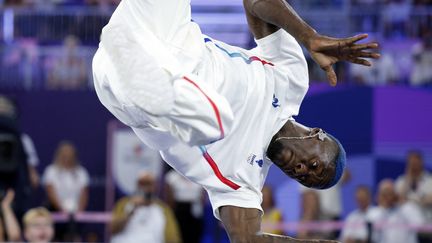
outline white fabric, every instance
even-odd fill
[[[113,90],[102,87],[101,83],[110,84],[111,81],[105,72],[110,69],[108,61],[101,55],[96,54],[93,64],[96,90],[101,101],[109,109],[121,120],[127,124],[139,117],[147,117],[133,128],[140,139],[150,147],[160,150],[164,160],[181,174],[204,187],[208,192],[216,217],[218,217],[218,208],[225,205],[232,205],[241,207],[261,209],[261,190],[271,164],[264,156],[272,136],[290,119],[298,114],[301,103],[308,89],[308,73],[306,61],[301,48],[294,38],[282,30],[257,41],[258,47],[251,51],[236,47],[214,40],[204,43],[204,37],[196,24],[190,22],[190,6],[188,0],[166,0],[162,1],[124,0],[113,14],[132,26],[138,25],[137,20],[142,22],[140,26],[161,35],[158,31],[168,23],[174,34],[163,32],[164,38],[159,40],[180,63],[177,67],[171,67],[174,62],[170,60],[160,65],[167,69],[191,72],[197,77],[199,85],[204,85],[223,117],[228,117],[231,109],[235,117],[224,138],[205,147],[218,168],[212,168],[204,157],[200,148],[187,145],[172,136],[179,129],[183,132],[199,132],[205,137],[208,129],[196,126],[190,129],[186,126],[188,121],[194,124],[195,120],[206,119],[214,113],[204,113],[198,106],[206,105],[208,100],[197,104],[193,93],[182,100],[181,105],[177,104],[176,112],[183,115],[182,126],[178,126],[179,120],[168,117],[152,117],[142,112],[130,112],[127,107],[118,105],[118,98]],[[223,183],[215,174],[216,169],[226,178],[241,187],[236,190]],[[255,55],[275,65],[265,65],[261,62],[250,58]],[[228,100],[229,107],[218,107],[219,100]],[[154,11],[164,13],[150,18],[146,15]],[[145,6],[154,9],[144,11]],[[162,124],[171,124],[168,129]],[[127,16],[135,16],[134,20]],[[150,1],[152,6],[147,6]]]
[[[137,242],[165,243],[165,229],[166,221],[165,216],[163,210],[160,206],[156,204],[151,205],[146,207],[140,207],[136,209],[131,217],[128,222],[124,230],[120,233],[113,236],[110,243],[139,243]]]
[[[432,65],[432,49],[430,48],[425,48],[423,44],[421,43],[416,45],[415,45],[412,52],[414,60],[414,64],[412,72],[411,71],[410,83],[415,86],[424,84],[429,82],[430,83],[432,79],[432,69],[430,68]]]
[[[43,175],[43,185],[51,185],[54,189],[62,208],[69,212],[73,212],[77,210],[79,205],[79,200],[82,189],[83,189],[89,185],[89,177],[88,173],[84,167],[78,166],[72,170],[67,170],[60,168],[53,164],[46,168]]]
[[[374,208],[369,211],[368,218],[374,225],[373,240],[378,243],[418,243],[417,232],[407,226],[415,227],[420,226],[424,223],[424,219],[418,206],[413,203],[409,202],[392,209],[386,209],[379,207]],[[379,227],[380,224],[385,224],[385,227]]]
[[[407,198],[415,202],[420,202],[421,199],[426,196],[432,194],[431,187],[432,189],[432,177],[429,173],[425,172],[420,176],[420,178],[418,182],[417,188],[415,191],[410,188],[408,189],[410,189],[407,194]],[[400,196],[403,192],[405,187],[407,186],[409,187],[406,176],[402,175],[397,178],[395,185],[395,188],[397,192]]]
[[[21,138],[23,145],[24,150],[27,156],[27,163],[30,165],[34,167],[38,166],[39,162],[39,160],[34,144],[32,140],[28,134],[23,134],[22,133]]]
[[[364,212],[357,209],[349,214],[345,220],[345,224],[343,230],[342,228],[341,237],[342,242],[345,242],[349,240],[367,241],[368,235],[367,225],[368,219],[368,209]]]
[[[174,170],[170,170],[165,176],[166,183],[170,186],[173,192],[174,199],[179,202],[198,202],[202,200],[202,196],[203,188],[199,185],[189,180]]]

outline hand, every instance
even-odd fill
[[[14,190],[10,189],[8,189],[6,194],[1,203],[2,208],[10,208],[15,196],[15,194]]]
[[[363,58],[369,58],[378,59],[381,54],[369,52],[369,50],[378,48],[378,43],[374,42],[363,44],[357,44],[355,43],[368,37],[368,34],[361,34],[353,37],[341,39],[318,35],[309,42],[308,49],[315,62],[325,71],[331,85],[334,86],[337,84],[337,77],[332,65],[340,61],[345,61],[366,66],[371,66],[371,63]]]
[[[141,206],[145,204],[145,199],[143,197],[139,196],[133,196],[130,201],[135,207]]]

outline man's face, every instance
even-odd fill
[[[51,220],[45,217],[36,217],[30,224],[26,226],[25,231],[25,237],[29,243],[46,243],[51,241],[53,237],[54,233],[53,226]]]
[[[415,154],[411,154],[408,156],[407,163],[408,161],[407,170],[408,174],[413,177],[417,177],[420,176],[423,171],[423,163],[422,159],[419,155]]]
[[[369,191],[367,189],[361,188],[363,189],[358,189],[356,193],[356,198],[357,204],[360,210],[365,210],[369,207],[371,199]]]
[[[283,145],[281,152],[276,157],[273,162],[286,174],[290,177],[296,180],[307,187],[316,188],[322,188],[330,182],[334,175],[335,171],[334,165],[330,161],[334,158],[330,158],[331,153],[327,153],[327,150],[336,146],[332,140],[326,135],[323,141],[319,140],[317,137],[301,140],[279,140]],[[319,132],[319,129],[313,129],[311,134]]]
[[[378,205],[384,208],[392,208],[397,202],[397,196],[394,187],[393,183],[389,181],[385,181],[380,184],[378,194]]]

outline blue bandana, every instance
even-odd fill
[[[332,187],[338,183],[342,176],[345,168],[346,162],[346,153],[341,143],[336,138],[329,134],[326,134],[331,138],[337,143],[339,150],[338,156],[337,156],[335,164],[336,168],[335,170],[335,174],[332,180],[326,185],[322,188],[320,189],[327,189]]]

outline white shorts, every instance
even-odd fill
[[[233,114],[229,105],[225,98],[217,93],[211,85],[203,82],[194,74],[201,62],[204,47],[204,43],[200,29],[195,23],[191,22],[190,5],[188,0],[123,0],[115,11],[109,23],[103,30],[103,35],[114,26],[129,30],[141,45],[140,49],[144,49],[146,60],[151,60],[148,64],[151,68],[165,70],[170,74],[173,80],[174,97],[174,104],[169,114],[162,116],[154,116],[147,113],[135,103],[134,97],[124,90],[120,76],[116,69],[116,65],[109,55],[109,51],[101,42],[93,60],[93,69],[95,89],[99,98],[104,106],[121,121],[135,129],[150,127],[160,131],[167,132],[177,139],[189,145],[205,145],[221,139],[229,133],[233,118]],[[148,77],[142,82],[157,82],[156,78]]]

